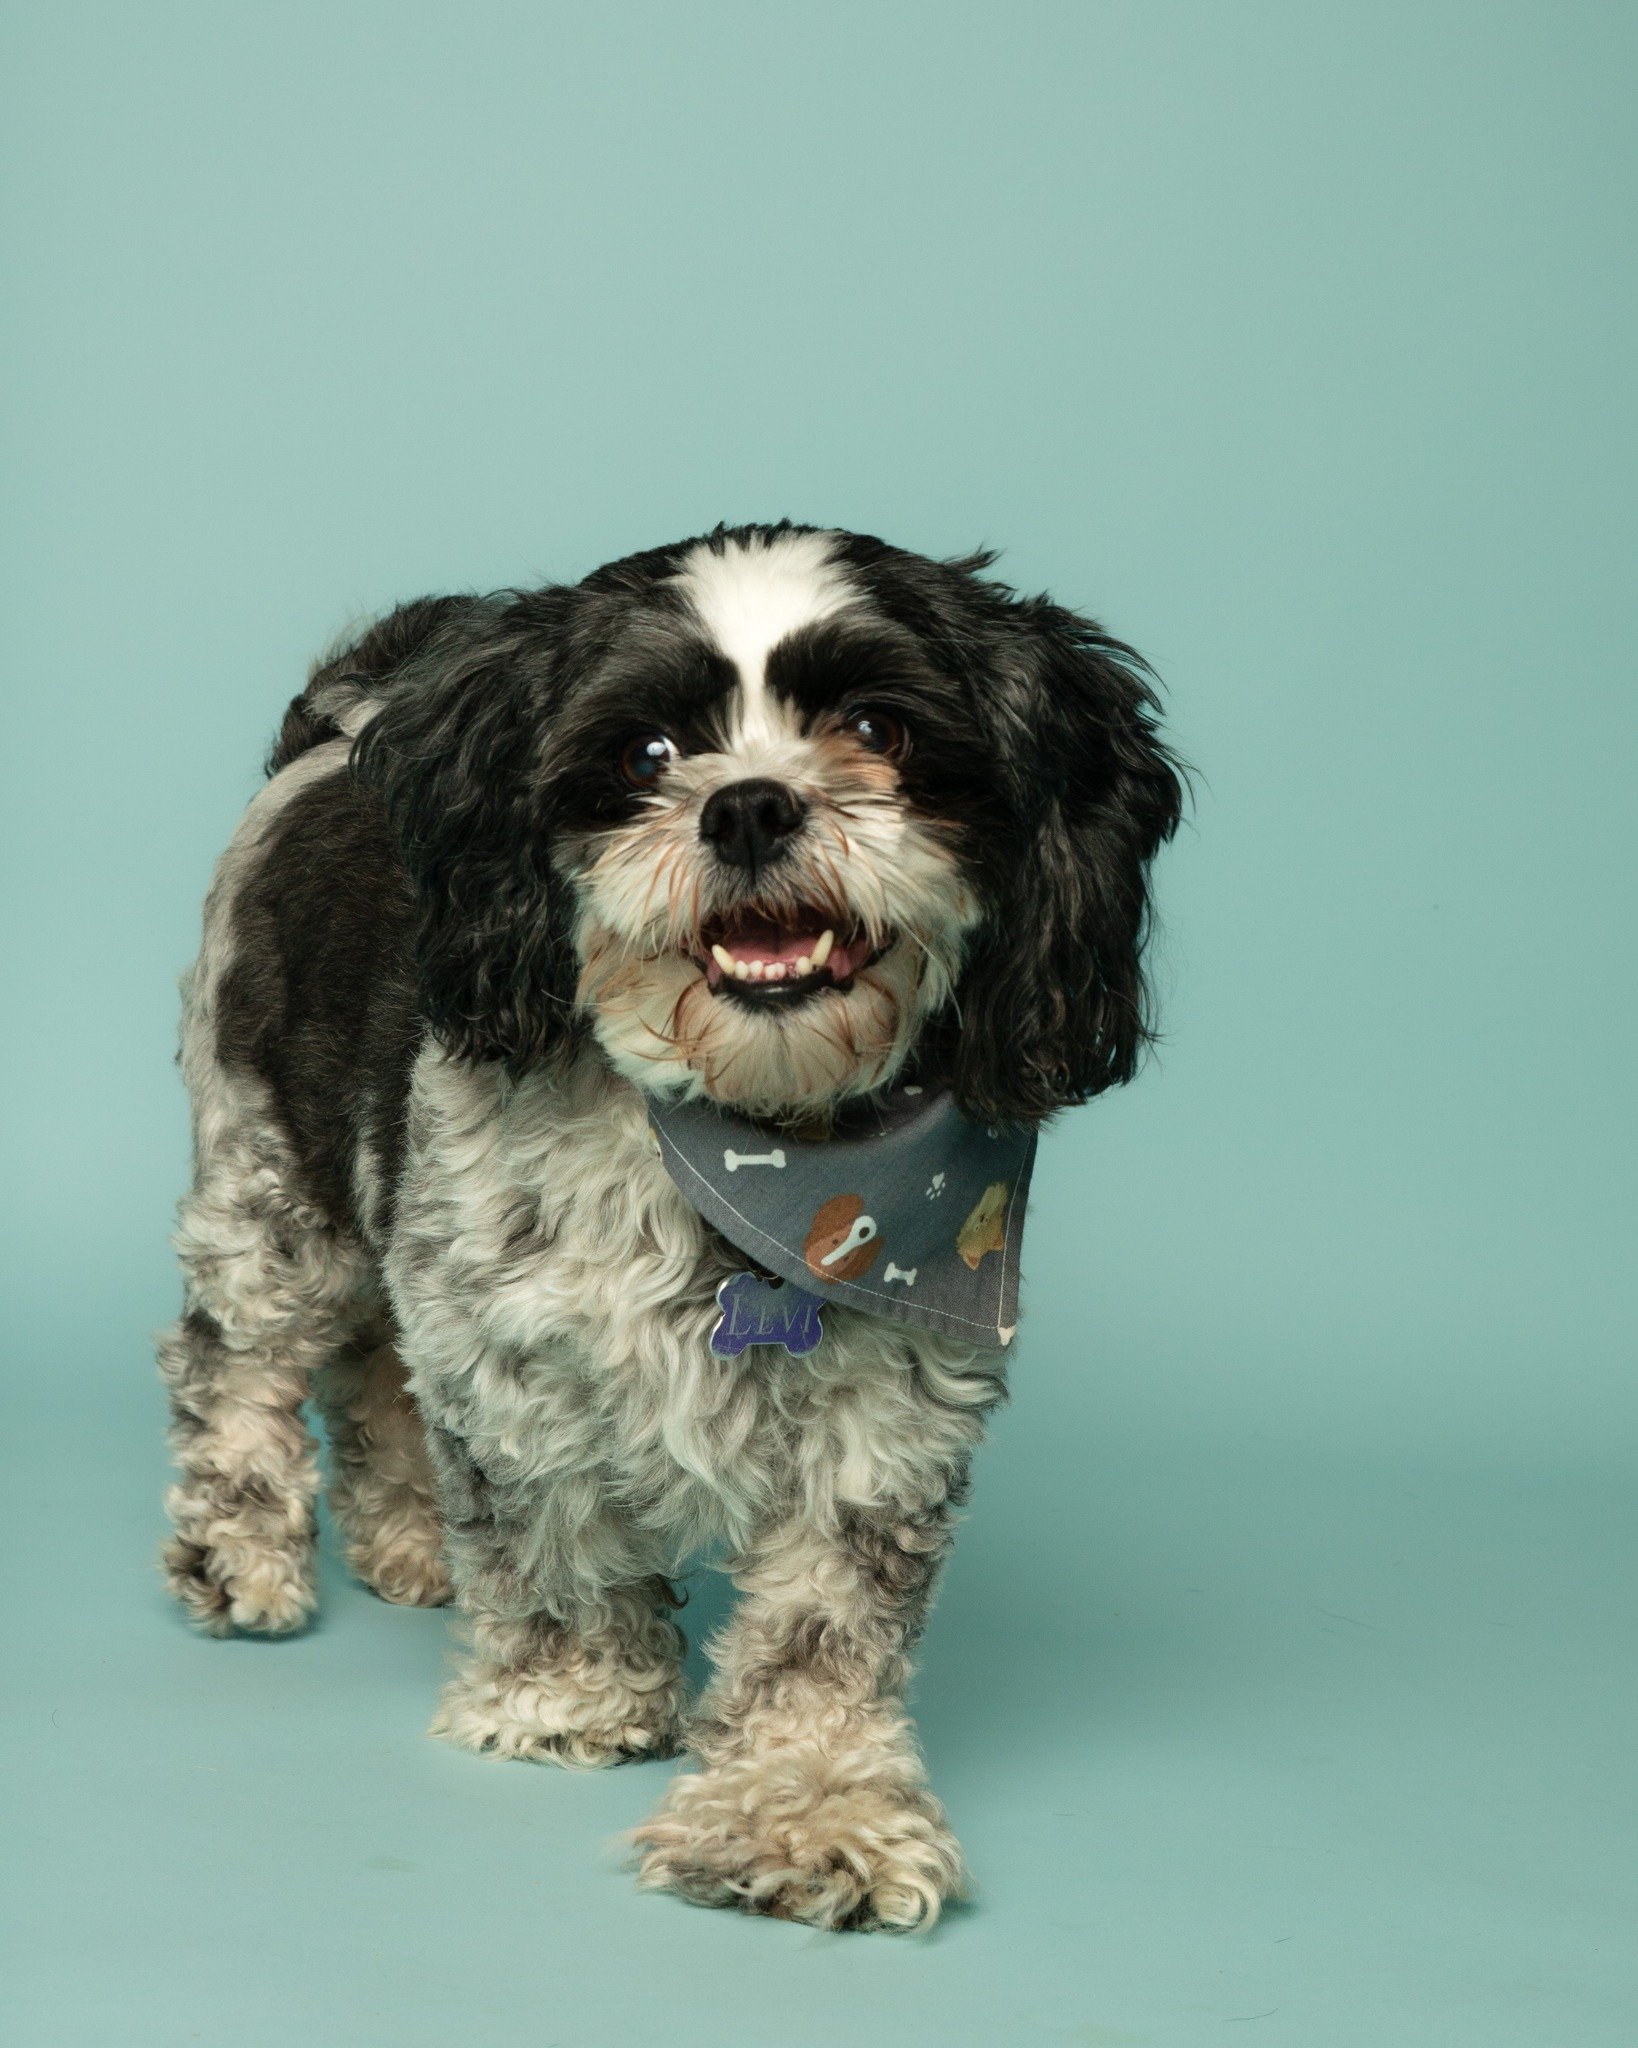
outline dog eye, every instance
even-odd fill
[[[908,748],[908,734],[902,721],[891,714],[875,709],[865,709],[851,715],[843,722],[843,729],[871,751],[893,759],[902,759]]]
[[[619,764],[621,775],[632,786],[641,789],[655,786],[666,767],[679,756],[679,749],[667,735],[660,733],[648,733],[636,737],[627,742],[620,755]]]

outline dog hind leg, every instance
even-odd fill
[[[437,1606],[449,1600],[452,1585],[443,1558],[435,1479],[429,1459],[421,1417],[393,1344],[367,1341],[347,1345],[316,1373],[313,1390],[324,1419],[333,1459],[329,1501],[344,1541],[347,1564],[381,1598],[401,1605]]]
[[[161,1554],[166,1582],[193,1620],[208,1633],[288,1634],[306,1624],[316,1603],[313,1502],[319,1485],[315,1448],[300,1411],[313,1374],[344,1343],[369,1277],[363,1256],[295,1193],[275,1135],[265,1127],[236,1138],[206,1165],[181,1210],[176,1245],[185,1277],[185,1314],[159,1342],[159,1363],[171,1402],[169,1441],[181,1474],[165,1500],[175,1531]]]

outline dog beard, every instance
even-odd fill
[[[888,1084],[910,1058],[926,1022],[950,1001],[975,908],[958,869],[949,828],[910,810],[890,764],[836,744],[790,736],[778,749],[777,766],[804,799],[808,816],[796,843],[765,876],[748,883],[725,875],[700,839],[700,814],[714,788],[745,769],[743,758],[704,756],[678,765],[636,818],[592,851],[580,884],[578,1003],[619,1071],[647,1090],[680,1096],[703,1095],[753,1114],[822,1114],[826,1106]]]

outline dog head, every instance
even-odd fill
[[[312,717],[357,733],[355,770],[378,794],[417,891],[419,971],[431,1027],[456,1055],[523,1065],[556,1057],[589,1031],[617,1069],[649,1092],[705,1095],[758,1115],[804,1117],[881,1086],[912,1066],[949,1080],[968,1113],[988,1123],[1032,1121],[1130,1076],[1147,1034],[1141,963],[1150,859],[1179,820],[1179,776],[1155,729],[1156,705],[1138,658],[1086,619],[983,578],[988,557],[942,564],[848,533],[784,526],[727,530],[610,565],[577,585],[414,609],[429,621],[421,637],[375,629],[392,659],[339,659],[314,680]]]

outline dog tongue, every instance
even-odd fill
[[[810,957],[822,934],[819,929],[795,930],[779,926],[767,918],[745,918],[724,940],[725,947],[735,959],[783,963],[789,970],[799,958]]]

